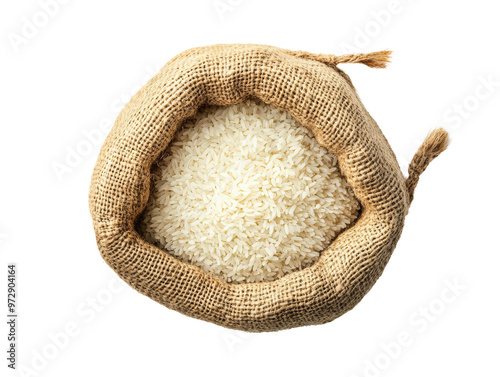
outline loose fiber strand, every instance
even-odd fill
[[[424,141],[415,154],[408,168],[409,175],[406,181],[406,185],[410,199],[410,204],[413,200],[414,196],[414,191],[419,180],[419,176],[423,173],[431,161],[441,154],[448,146],[450,141],[448,132],[441,127],[430,132],[427,136]]]
[[[385,68],[390,61],[393,51],[386,50],[368,53],[348,54],[338,56],[329,54],[316,54],[303,51],[286,51],[290,54],[297,57],[318,61],[331,66],[335,66],[338,64],[357,63],[365,65],[372,68]]]
[[[390,61],[392,53],[392,51],[386,50],[381,51],[368,53],[350,54],[336,56],[334,60],[335,64],[350,63],[358,63],[363,64],[371,68],[385,68]]]

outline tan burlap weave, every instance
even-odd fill
[[[430,134],[410,164],[409,179],[405,180],[392,151],[380,129],[362,105],[348,76],[336,66],[341,63],[360,63],[373,67],[383,67],[389,56],[388,52],[338,56],[295,52],[263,45],[217,45],[185,51],[166,64],[157,75],[140,90],[122,110],[100,153],[93,175],[90,193],[90,205],[98,246],[105,261],[133,288],[165,306],[190,316],[231,328],[256,332],[277,330],[332,321],[354,307],[370,289],[383,271],[400,236],[419,175],[433,158],[446,148],[448,134],[440,128]],[[338,156],[339,165],[363,207],[362,214],[353,226],[339,235],[312,266],[272,282],[241,284],[229,284],[190,264],[181,261],[143,240],[135,230],[134,223],[145,207],[150,190],[150,170],[152,164],[168,146],[179,126],[202,105],[231,105],[252,97],[256,98],[292,114],[298,121],[312,130],[320,144]]]

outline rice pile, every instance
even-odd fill
[[[145,239],[184,261],[190,262],[229,282],[256,282],[273,280],[291,272],[311,265],[336,236],[357,218],[360,206],[346,180],[338,169],[336,157],[318,144],[311,131],[294,120],[291,115],[261,102],[248,101],[234,106],[207,108],[185,123],[169,147],[164,157],[160,159],[154,175],[152,192],[140,226]]]

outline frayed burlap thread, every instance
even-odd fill
[[[359,63],[378,68],[383,68],[391,56],[388,51],[340,56],[295,52],[274,47],[258,45],[217,45],[187,50],[170,61],[131,100],[120,113],[102,148],[93,174],[90,192],[90,206],[98,246],[104,259],[130,286],[163,305],[187,315],[230,328],[254,332],[271,331],[329,322],[353,308],[371,288],[383,271],[399,239],[419,175],[447,145],[447,133],[441,129],[429,135],[410,165],[408,181],[403,176],[393,152],[379,128],[363,106],[348,76],[336,66],[343,63]],[[339,235],[312,266],[270,282],[239,284],[230,284],[144,241],[135,230],[135,221],[145,208],[150,190],[152,164],[168,146],[178,128],[203,105],[228,106],[249,98],[257,98],[277,108],[288,111],[301,123],[311,129],[320,144],[338,156],[339,165],[363,207],[362,213],[354,225]]]

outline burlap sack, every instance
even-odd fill
[[[256,332],[277,330],[332,321],[354,307],[370,289],[381,274],[400,236],[418,178],[430,161],[446,148],[447,134],[442,129],[431,133],[417,152],[409,167],[409,178],[405,180],[393,153],[380,129],[362,105],[348,76],[336,66],[340,63],[362,63],[371,67],[383,67],[389,56],[388,52],[338,56],[295,52],[263,45],[216,45],[185,51],[166,64],[157,75],[140,90],[122,110],[100,153],[92,179],[90,194],[90,205],[98,246],[103,257],[119,276],[135,289],[167,307],[187,315],[230,328]],[[312,130],[319,143],[338,156],[339,165],[363,207],[360,217],[353,226],[339,235],[312,266],[272,282],[240,284],[229,284],[193,265],[181,261],[143,240],[135,230],[134,223],[145,207],[150,190],[150,169],[152,164],[168,146],[179,126],[202,105],[232,105],[253,96],[292,114],[298,121]]]

